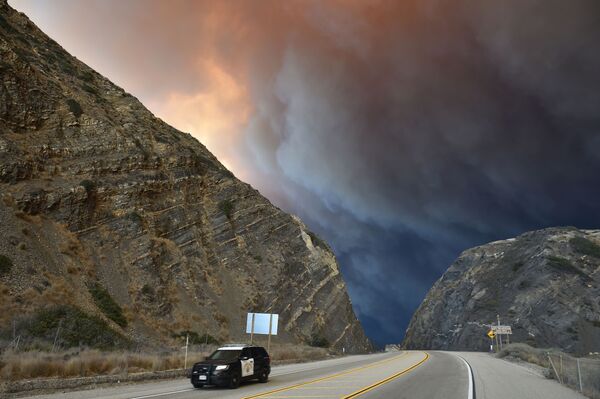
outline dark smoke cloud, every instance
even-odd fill
[[[208,145],[219,157],[230,160],[233,169],[283,208],[298,214],[335,246],[355,307],[369,334],[380,343],[400,341],[409,318],[429,287],[463,248],[537,228],[554,225],[600,226],[600,3],[594,0],[415,1],[307,1],[157,2],[58,1],[51,6],[32,0],[13,1],[14,6],[25,11],[60,43],[138,96],[160,115],[185,131],[194,128],[196,122],[187,119],[197,106],[230,91],[210,109],[221,110],[214,118],[240,120],[217,131],[228,146]],[[171,101],[186,112],[183,116],[164,104]],[[202,141],[214,139],[215,132],[197,133]]]

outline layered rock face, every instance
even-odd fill
[[[490,340],[486,336],[490,323],[496,323],[496,316],[500,315],[502,324],[512,325],[511,342],[523,342],[535,346],[545,348],[553,347],[580,354],[598,350],[600,346],[600,231],[569,228],[550,228],[524,234],[514,239],[495,242],[465,251],[433,286],[411,320],[402,345],[407,348],[447,349],[456,350],[487,350]]]
[[[105,322],[115,332],[138,344],[166,344],[180,331],[206,332],[222,340],[246,340],[245,319],[247,311],[280,313],[280,334],[276,342],[308,342],[317,335],[335,347],[357,352],[372,348],[355,316],[333,252],[297,218],[283,212],[247,184],[238,180],[196,139],[173,128],[154,116],[136,99],[70,55],[38,29],[27,17],[11,9],[4,0],[0,1],[0,232],[0,325],[20,327],[32,313],[55,304],[68,305]],[[101,310],[90,289],[98,285],[122,308],[126,322],[120,324]]]

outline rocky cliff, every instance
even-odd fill
[[[465,251],[433,286],[411,320],[402,345],[407,348],[449,349],[460,350],[485,350],[490,345],[486,334],[489,324],[496,322],[496,315],[500,315],[502,323],[512,325],[511,342],[524,342],[537,347],[556,347],[570,352],[585,353],[598,350],[600,346],[600,231],[580,230],[573,228],[551,228],[524,234],[516,238],[491,243]]]
[[[371,346],[355,316],[332,250],[297,218],[281,211],[247,184],[238,180],[196,139],[173,128],[151,114],[138,100],[75,58],[39,30],[28,18],[0,0],[0,305],[0,333],[6,341],[20,335],[25,340],[52,340],[56,336],[65,345],[80,343],[110,347],[110,343],[164,345],[183,332],[207,333],[221,340],[243,340],[246,311],[270,311],[280,314],[280,342],[308,342],[315,339],[351,351],[367,351]]]

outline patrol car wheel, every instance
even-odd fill
[[[258,381],[262,383],[266,383],[268,380],[268,374],[266,370],[263,370],[259,373],[258,377]]]
[[[241,378],[239,373],[233,373],[231,377],[231,380],[229,386],[230,389],[235,389],[239,387],[240,383],[240,378]]]

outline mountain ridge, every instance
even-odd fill
[[[53,319],[43,332],[31,327],[57,305],[83,312],[81,325],[102,325],[136,345],[171,345],[175,336],[186,331],[207,333],[222,340],[244,339],[245,311],[269,311],[280,313],[281,342],[310,343],[316,336],[336,348],[354,352],[369,351],[372,347],[354,313],[334,255],[298,218],[284,213],[249,185],[238,180],[196,139],[173,128],[155,116],[135,98],[75,58],[37,28],[25,15],[14,10],[4,0],[0,0],[0,198],[1,234],[0,253],[5,259],[0,271],[0,318],[3,325],[11,325],[31,340],[49,341],[63,319]],[[6,329],[0,336],[9,339],[11,332]]]
[[[511,342],[524,342],[537,347],[554,347],[575,353],[586,353],[597,349],[600,339],[600,230],[582,230],[572,227],[544,229],[525,233],[517,237],[493,242],[465,250],[433,286],[411,319],[402,346],[409,349],[488,350],[490,341],[486,336],[490,324],[496,324],[496,315],[500,315],[503,324],[512,325]]]

